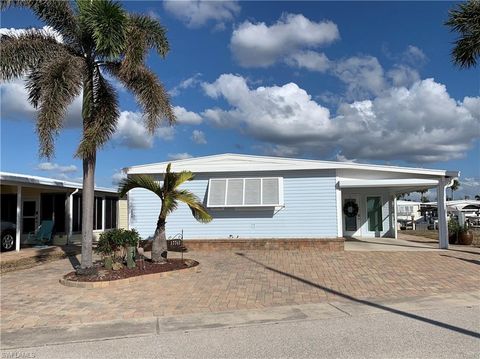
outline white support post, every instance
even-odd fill
[[[437,189],[438,226],[439,240],[439,248],[444,249],[448,249],[448,227],[447,220],[446,197],[446,188],[450,182],[448,179],[442,178],[439,182]]]
[[[73,192],[68,195],[67,206],[66,205],[67,213],[68,228],[67,231],[67,240],[66,244],[68,245],[70,242],[72,236],[73,228],[73,196],[75,192]]]
[[[337,237],[343,237],[343,229],[342,225],[343,217],[342,219],[343,214],[342,209],[342,194],[341,190],[338,185],[338,181],[337,183],[336,188],[336,207],[337,227]]]
[[[22,229],[22,186],[17,186],[17,198],[16,219],[16,237],[15,248],[18,253],[20,250],[20,245]]]
[[[395,194],[393,197],[394,212],[393,210],[394,218],[393,224],[394,228],[394,238],[397,239],[398,239],[398,229],[397,212],[397,198]]]
[[[105,231],[105,226],[106,206],[106,198],[104,197],[102,197],[102,231]]]

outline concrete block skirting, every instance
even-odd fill
[[[171,277],[180,274],[184,274],[187,272],[196,272],[199,268],[199,263],[193,266],[183,269],[174,270],[165,272],[155,273],[143,275],[127,278],[109,281],[84,282],[68,280],[63,277],[59,280],[60,284],[70,287],[85,288],[90,289],[99,288],[114,287],[124,285],[131,283],[150,280],[156,280],[167,277]]]
[[[286,250],[316,250],[326,252],[344,251],[344,238],[307,239],[303,238],[275,238],[273,239],[239,239],[197,240],[185,240],[184,243],[188,250],[208,251],[223,250]]]

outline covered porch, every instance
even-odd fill
[[[67,245],[81,241],[81,232],[82,224],[81,215],[82,211],[81,184],[62,180],[2,172],[0,176],[1,184],[0,190],[1,196],[1,212],[2,230],[5,225],[14,235],[14,249],[18,252],[21,248],[26,246],[26,242],[30,233],[34,233],[44,221],[53,221],[52,240],[52,245]],[[96,188],[94,206],[94,235],[108,229],[118,227],[118,195],[114,189]],[[13,248],[3,248],[5,251]]]
[[[339,236],[350,238],[398,238],[397,217],[397,198],[400,194],[436,188],[438,202],[439,248],[448,249],[448,232],[446,202],[446,188],[451,185],[453,178],[428,179],[424,178],[412,179],[413,178],[392,179],[351,179],[341,179],[336,183],[337,197],[337,213],[339,232]]]

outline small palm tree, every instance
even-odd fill
[[[451,191],[451,197],[453,201],[454,199],[454,192],[458,190],[460,186],[459,180],[455,179],[450,187]]]
[[[451,30],[459,33],[459,38],[455,41],[455,45],[452,51],[453,62],[461,68],[468,68],[476,66],[477,61],[480,56],[480,0],[470,0],[460,4],[454,9],[449,12],[449,18],[445,24],[451,28]]]
[[[153,133],[165,117],[171,125],[176,120],[166,91],[155,74],[145,66],[145,59],[150,49],[154,49],[163,57],[170,51],[165,28],[156,20],[147,16],[126,13],[119,3],[107,0],[86,0],[66,1],[44,0],[2,0],[0,6],[1,10],[14,6],[30,8],[37,17],[62,37],[62,41],[56,41],[55,34],[38,29],[30,29],[20,33],[12,33],[1,36],[0,79],[4,81],[26,77],[26,87],[29,93],[29,100],[38,111],[36,126],[40,144],[40,156],[50,158],[54,155],[54,139],[63,126],[67,107],[78,96],[83,94],[82,116],[83,120],[83,133],[76,155],[83,160],[82,223],[82,249],[81,268],[86,269],[92,266],[93,207],[94,197],[94,177],[97,150],[107,142],[115,131],[120,112],[116,92],[105,76],[109,74],[117,79],[136,96],[137,101],[142,109],[148,130]]]
[[[127,178],[121,181],[119,185],[119,191],[121,196],[125,196],[130,189],[139,188],[144,188],[156,194],[161,199],[161,207],[157,223],[152,246],[152,262],[165,262],[167,258],[167,246],[165,230],[166,220],[168,215],[177,209],[179,202],[185,203],[190,209],[195,219],[200,222],[205,223],[211,222],[212,218],[198,197],[186,189],[178,189],[182,184],[194,178],[194,174],[189,171],[184,171],[177,173],[171,172],[171,164],[168,163],[162,184],[158,183],[152,176],[146,175],[139,175]]]

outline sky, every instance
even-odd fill
[[[122,176],[121,169],[128,166],[222,153],[226,152],[447,169],[461,171],[459,196],[480,194],[480,69],[459,69],[452,64],[450,53],[456,35],[443,25],[454,2],[277,2],[131,1],[122,3],[127,11],[151,15],[167,28],[171,50],[165,59],[150,51],[147,62],[168,90],[178,123],[172,127],[164,125],[150,136],[143,125],[141,112],[132,95],[114,80],[122,111],[113,138],[97,153],[96,185],[113,187]],[[0,83],[1,104],[1,170],[80,181],[82,162],[74,157],[81,133],[81,99],[76,99],[69,108],[62,132],[57,136],[55,158],[49,159],[39,158],[35,124],[35,110],[28,102],[23,80]],[[1,32],[44,26],[27,9],[9,9],[1,13]]]

